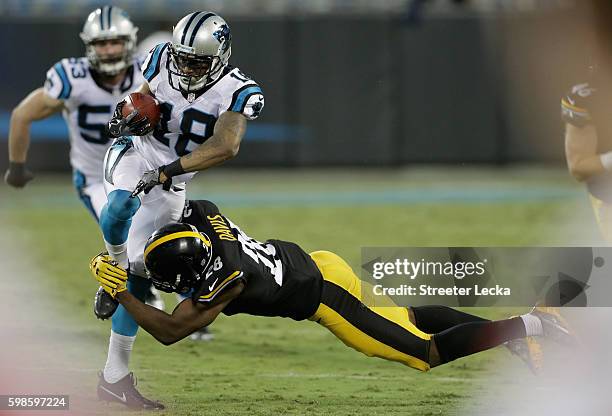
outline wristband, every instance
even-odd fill
[[[612,171],[612,151],[606,153],[604,153],[600,155],[600,159],[603,166],[606,171]]]
[[[173,162],[165,166],[162,170],[162,171],[167,178],[170,178],[186,173],[182,166],[179,158]]]

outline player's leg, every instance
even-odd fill
[[[333,253],[320,251],[310,254],[324,277],[321,305],[311,319],[325,326],[346,344],[369,356],[374,356],[400,362],[423,371],[435,366],[500,345],[508,341],[530,335],[542,335],[541,321],[535,316],[520,317],[497,321],[475,321],[460,324],[432,335],[421,331],[410,320],[407,308],[395,307],[390,299],[383,299],[376,302],[373,298],[365,299],[369,290],[362,292],[362,283],[347,264],[339,257]]]
[[[485,322],[489,320],[473,315],[446,306],[434,305],[428,305],[419,307],[409,307],[409,314],[412,322],[421,330],[431,334],[443,331],[457,325],[472,322]]]
[[[346,262],[335,254],[325,251],[318,251],[310,254],[323,276],[323,283],[321,304],[311,319],[326,327],[348,346],[369,356],[373,356],[399,362],[425,372],[430,368],[429,359],[429,348],[431,335],[419,330],[410,320],[407,308],[391,307],[392,303],[382,306],[372,306],[375,302],[374,298],[364,299],[360,281]]]
[[[438,333],[446,330],[461,324],[473,322],[489,322],[489,320],[481,317],[463,312],[449,307],[436,305],[429,305],[418,307],[410,307],[409,310],[410,319],[419,329],[427,333]],[[517,338],[504,344],[507,349],[523,361],[533,373],[537,374],[541,370],[543,357],[542,348],[540,342],[534,337]]]
[[[103,183],[100,181],[94,181],[93,183],[91,178],[87,178],[83,173],[78,170],[73,170],[73,183],[74,185],[80,200],[97,222],[99,222],[100,215],[102,208],[106,202],[106,196]]]
[[[150,281],[143,277],[146,276],[143,259],[144,247],[149,236],[158,228],[170,222],[180,220],[185,200],[185,190],[174,191],[165,191],[160,187],[156,187],[148,194],[142,197],[142,205],[132,218],[127,241],[127,252],[130,262],[130,277],[128,283],[128,290],[135,296],[143,301],[149,291]],[[137,323],[122,305],[119,305],[112,318],[112,330],[108,357],[104,372],[104,378],[108,383],[113,383],[125,377],[129,372],[129,358],[138,328]]]
[[[149,282],[131,271],[128,258],[128,239],[131,233],[133,219],[141,209],[142,202],[139,197],[131,198],[131,192],[144,172],[152,167],[133,150],[129,137],[115,142],[107,152],[104,165],[104,185],[108,200],[100,212],[100,226],[108,252],[124,267],[130,271],[128,290],[139,299],[143,299]],[[145,409],[162,409],[163,405],[143,397],[136,388],[134,377],[129,371],[129,360],[139,326],[120,304],[112,316],[112,326],[107,359],[104,369],[100,375],[97,391],[100,399],[108,401],[118,401],[129,407]]]
[[[114,142],[107,152],[104,163],[104,182],[107,198],[107,202],[102,209],[100,217],[100,225],[107,250],[122,268],[128,269],[128,262],[127,241],[133,218],[141,206],[141,197],[131,197],[131,193],[135,188],[143,173],[150,168],[146,161],[136,153],[129,138],[123,138]]]

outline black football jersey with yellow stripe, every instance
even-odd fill
[[[211,239],[212,256],[198,289],[193,293],[193,301],[209,302],[229,287],[239,281],[245,282],[245,287],[241,294],[227,305],[222,312],[227,315],[242,313],[264,316],[288,317],[297,320],[307,319],[314,314],[320,303],[322,283],[322,277],[312,258],[296,244],[277,240],[269,240],[263,243],[248,236],[235,224],[220,213],[216,205],[209,201],[187,201],[182,221],[192,225]]]

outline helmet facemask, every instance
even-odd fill
[[[184,267],[180,269],[170,270],[166,270],[162,273],[156,272],[152,272],[147,269],[147,273],[153,284],[156,289],[169,293],[174,293],[185,294],[194,289],[200,280],[200,274],[193,268],[193,259],[181,256],[180,261]]]
[[[178,78],[179,89],[184,92],[188,93],[197,91],[201,89],[218,78],[224,66],[219,56],[201,56],[179,51],[171,43],[170,48],[170,55],[171,57],[168,69],[170,73],[170,83],[173,88],[177,89],[173,83]]]

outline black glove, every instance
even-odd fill
[[[561,102],[561,115],[563,121],[578,127],[583,127],[591,123],[592,119],[590,111],[597,90],[593,88],[588,83],[584,83],[573,86],[569,93],[562,97]]]
[[[13,187],[18,188],[23,188],[28,182],[34,178],[34,175],[29,170],[25,168],[25,163],[21,162],[9,162],[9,167],[5,174],[4,179],[7,184]]]
[[[119,137],[132,135],[141,136],[145,135],[151,132],[153,128],[147,117],[142,116],[135,120],[140,113],[135,109],[127,116],[123,118],[122,110],[126,103],[125,99],[118,103],[111,119],[108,123],[108,130],[109,136],[116,138]]]
[[[140,193],[144,191],[145,194],[147,194],[156,186],[162,184],[162,186],[165,191],[169,191],[172,185],[172,178],[168,177],[163,183],[160,180],[160,175],[163,171],[166,166],[161,166],[156,169],[150,170],[145,172],[134,190],[131,195],[132,198],[137,196]]]

